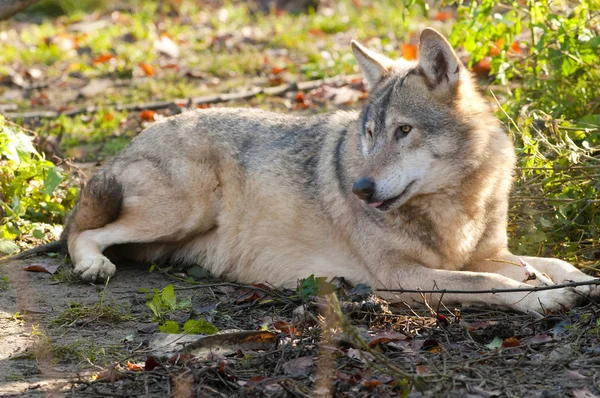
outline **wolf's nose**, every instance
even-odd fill
[[[374,193],[375,191],[375,181],[370,178],[360,178],[354,182],[352,189],[352,192],[356,195],[361,199],[365,201],[369,201]]]

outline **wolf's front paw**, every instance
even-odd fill
[[[591,299],[596,299],[600,298],[600,285],[585,285],[576,287],[575,290],[582,295]],[[582,273],[577,274],[579,275],[573,275],[562,281],[560,283],[583,282],[600,281],[600,279],[588,276]]]
[[[582,303],[585,299],[580,292],[572,288],[559,289],[536,292],[532,292],[525,295],[525,297],[515,304],[515,308],[520,311],[529,313],[533,315],[539,314],[544,315],[562,312],[576,307]]]
[[[74,272],[81,277],[82,280],[90,282],[94,282],[97,280],[105,280],[108,278],[113,276],[116,272],[116,267],[105,257],[93,256],[95,257],[87,257],[82,259],[75,265]]]

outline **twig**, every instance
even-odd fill
[[[375,291],[381,291],[403,293],[418,293],[423,294],[427,293],[452,294],[479,294],[519,292],[531,292],[566,288],[593,285],[600,285],[600,279],[594,279],[596,280],[587,281],[573,282],[548,286],[532,286],[528,288],[502,288],[496,289],[474,290],[435,289],[378,289]]]
[[[19,119],[25,122],[40,118],[56,118],[62,115],[70,117],[85,113],[95,113],[101,110],[112,109],[119,111],[132,111],[155,110],[177,107],[181,104],[190,107],[201,105],[221,103],[237,100],[247,100],[255,97],[259,95],[274,96],[280,96],[292,91],[303,91],[315,89],[323,85],[342,84],[361,77],[361,75],[345,75],[310,81],[300,82],[293,82],[273,87],[269,87],[265,88],[259,87],[249,90],[238,92],[209,95],[194,98],[180,99],[165,101],[97,107],[98,106],[87,106],[64,111],[35,111],[19,113],[5,113],[4,116],[13,119]]]

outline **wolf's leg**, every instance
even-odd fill
[[[151,193],[144,197],[133,197],[124,199],[121,213],[116,220],[102,227],[80,231],[70,234],[68,238],[69,252],[75,265],[75,272],[80,275],[83,280],[92,281],[99,279],[105,279],[115,274],[116,267],[101,253],[107,248],[113,245],[131,243],[168,242],[181,242],[192,236],[196,236],[210,229],[216,224],[217,212],[214,202],[217,198],[212,195],[206,195],[202,197],[191,197],[181,192]]]
[[[524,268],[506,263],[492,261],[495,259],[499,259],[513,263],[519,264],[519,260],[522,259],[531,265],[538,271],[546,274],[557,284],[588,281],[597,279],[582,272],[569,263],[558,259],[515,255],[507,251],[503,251],[502,253],[485,260],[475,263],[467,269],[471,271],[490,272],[497,273],[508,277],[517,281],[524,281],[527,277]],[[574,289],[580,293],[593,298],[600,296],[600,288],[597,284],[596,285],[580,286]]]
[[[467,291],[501,289],[517,289],[531,286],[499,274],[494,273],[463,271],[452,271],[428,268],[420,265],[412,265],[397,269],[378,283],[378,288],[399,289],[442,289]],[[483,304],[510,308],[523,312],[544,314],[548,311],[554,312],[575,307],[579,303],[580,296],[573,290],[562,289],[536,292],[521,292],[466,294],[456,293],[434,294],[425,294],[426,299],[432,303],[436,303],[440,300],[450,303],[461,303],[467,305],[478,305]],[[392,293],[380,291],[382,297],[396,301],[407,297],[416,302],[422,302],[422,297],[417,293],[410,294],[402,293],[399,297]]]

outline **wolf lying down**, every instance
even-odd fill
[[[515,158],[513,146],[446,39],[432,28],[421,32],[418,61],[392,60],[352,42],[353,52],[371,90],[363,111],[334,113],[311,117],[292,116],[249,109],[214,109],[191,112],[156,122],[89,180],[69,218],[61,242],[67,245],[77,273],[88,282],[115,275],[116,267],[105,255],[151,262],[168,261],[201,265],[217,276],[244,283],[267,282],[280,287],[295,287],[298,279],[310,276],[343,276],[352,283],[365,282],[378,289],[430,289],[477,290],[526,287],[524,269],[512,264],[520,260],[507,249],[507,207]],[[484,304],[535,313],[572,308],[583,298],[599,296],[596,286],[583,286],[573,289],[471,295],[445,294],[442,299],[447,303]],[[593,280],[564,261],[548,258],[522,257],[538,271],[546,274],[556,283]],[[391,301],[421,302],[421,295],[380,293]]]

